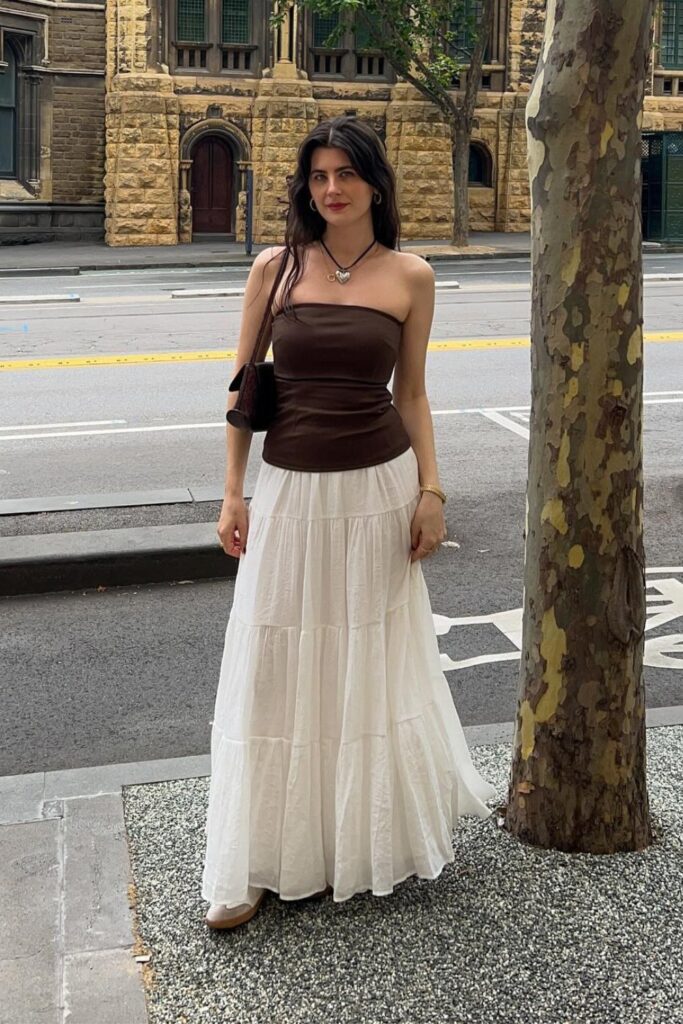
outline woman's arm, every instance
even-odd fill
[[[420,484],[440,486],[436,458],[432,418],[425,385],[425,372],[427,349],[434,311],[435,293],[434,274],[431,266],[419,257],[406,254],[411,259],[407,267],[407,284],[411,294],[410,312],[404,323],[399,354],[394,372],[393,401],[400,414],[417,458]],[[411,529],[411,562],[421,558],[433,551],[446,536],[442,499],[433,492],[423,492],[415,513]]]
[[[439,484],[431,413],[425,385],[425,372],[427,349],[434,311],[435,296],[434,273],[430,265],[418,256],[413,256],[408,271],[408,286],[411,292],[411,308],[403,327],[400,349],[394,373],[393,400],[401,416],[419,464],[420,484]]]
[[[217,530],[222,546],[227,553],[237,557],[246,550],[248,527],[248,516],[243,494],[245,477],[252,437],[252,433],[226,424],[226,469],[224,499]],[[261,251],[255,258],[249,273],[245,289],[237,350],[233,368],[233,377],[251,357],[272,285],[280,263],[279,257],[283,250],[281,245]],[[231,409],[237,400],[239,392],[228,392],[227,410]]]

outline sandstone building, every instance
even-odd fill
[[[0,3],[0,241],[61,235],[102,237],[103,211],[105,72],[105,33],[104,10],[101,4],[49,1],[12,3]]]
[[[201,238],[244,238],[246,172],[252,168],[254,185],[253,230],[255,242],[278,241],[282,235],[287,175],[291,172],[298,142],[319,119],[347,111],[368,120],[384,139],[397,175],[405,239],[450,238],[452,181],[449,135],[436,109],[396,75],[380,54],[368,48],[361,34],[350,31],[334,49],[324,45],[331,29],[327,19],[289,9],[283,27],[275,31],[268,25],[272,3],[261,0],[3,0],[0,9],[0,241],[104,237],[109,245],[178,244]],[[494,31],[487,52],[470,160],[471,227],[476,230],[515,231],[529,227],[529,206],[524,109],[543,31],[544,0],[497,0]],[[683,239],[683,65],[683,0],[660,0],[644,124],[644,222],[647,237]]]

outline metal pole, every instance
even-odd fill
[[[247,255],[252,255],[252,244],[253,240],[252,236],[253,228],[253,197],[254,193],[253,184],[253,168],[247,168],[246,173],[246,213],[245,236],[245,250]]]

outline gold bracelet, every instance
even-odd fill
[[[420,485],[420,493],[427,491],[437,494],[438,496],[445,505],[447,498],[447,496],[441,489],[435,485],[431,485]]]

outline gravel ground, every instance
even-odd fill
[[[150,1024],[461,1024],[676,1024],[683,1021],[683,903],[680,896],[683,861],[683,727],[649,729],[649,787],[658,841],[644,853],[597,857],[525,848],[490,820],[463,819],[453,836],[455,859],[435,881],[406,880],[387,898],[361,894],[346,902],[285,903],[270,893],[253,921],[235,932],[211,933],[202,922],[206,908],[200,892],[208,782],[204,779],[130,787],[124,791],[125,814],[137,894],[138,923],[143,944],[152,957],[147,975]],[[505,798],[510,752],[507,746],[477,747],[472,753],[479,768]]]

